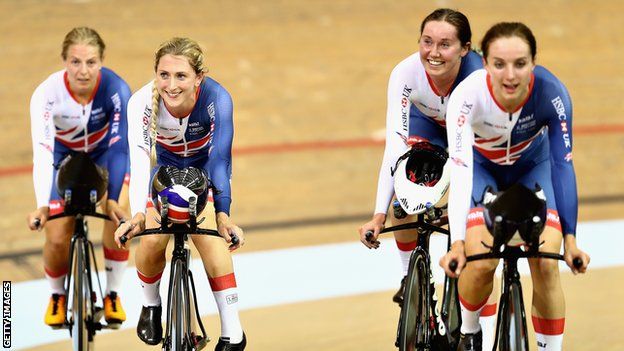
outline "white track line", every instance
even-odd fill
[[[328,298],[369,293],[394,289],[400,279],[399,259],[392,239],[383,239],[380,250],[368,250],[358,242],[315,246],[239,254],[234,256],[241,309],[247,309]],[[49,296],[49,287],[44,279],[12,284],[12,348],[16,350],[68,339],[68,331],[53,331],[44,325],[42,319]],[[591,268],[624,265],[624,258],[616,249],[624,246],[624,220],[589,222],[579,224],[579,245],[592,256]],[[142,294],[134,266],[125,273],[122,295],[128,319],[122,328],[135,328],[140,310]],[[202,315],[216,314],[216,307],[201,262],[194,259],[192,266],[199,296]],[[438,258],[445,248],[445,236],[435,236],[431,242],[434,268],[437,267]],[[164,274],[161,286],[161,296],[165,297],[169,274]],[[436,268],[435,277],[438,282],[442,281],[442,271]],[[528,272],[528,266],[522,262],[519,267],[522,273]],[[567,268],[562,264],[561,268],[564,272]]]

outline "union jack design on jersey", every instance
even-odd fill
[[[85,128],[78,128],[77,126],[67,130],[63,130],[57,126],[56,129],[56,140],[68,148],[74,151],[83,151],[90,152],[96,149],[99,145],[107,136],[109,129],[109,123],[107,122],[102,128],[94,132],[89,133]],[[114,137],[119,139],[119,136]]]
[[[520,158],[525,150],[529,149],[534,139],[543,133],[543,129],[538,132],[538,133],[526,140],[524,140],[513,145],[507,145],[511,143],[505,136],[499,136],[494,138],[488,139],[476,136],[475,137],[475,142],[474,146],[476,150],[492,162],[500,164],[512,164]]]

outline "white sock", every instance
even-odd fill
[[[487,302],[487,298],[482,302],[476,305],[473,305],[464,300],[461,296],[459,296],[460,302],[462,322],[460,330],[462,334],[473,334],[478,333],[481,328],[479,323],[479,319],[480,313],[483,308]]]
[[[492,350],[494,343],[496,329],[497,313],[497,304],[498,303],[494,302],[483,307],[480,313],[479,322],[483,334],[482,339],[482,350]]]
[[[137,270],[144,297],[143,306],[148,307],[153,306],[157,306],[161,305],[161,300],[159,290],[161,280],[162,272],[152,277],[147,277]]]
[[[238,308],[238,295],[234,272],[226,275],[209,279],[209,280],[218,309],[221,323],[221,337],[228,338],[230,343],[234,344],[241,343],[243,336],[243,332],[239,317]]]
[[[537,345],[538,346],[537,350],[542,351],[562,351],[563,335],[565,323],[565,318],[557,319],[548,319],[532,316],[532,319],[536,337]]]
[[[63,272],[53,272],[44,267],[45,275],[46,279],[50,285],[51,294],[55,294],[64,295],[66,294],[64,285],[66,276],[67,276],[67,271]]]
[[[125,250],[115,250],[104,247],[105,266],[107,282],[105,295],[109,295],[111,291],[119,292],[122,283],[123,277],[128,260],[129,251]]]
[[[412,251],[414,250],[417,245],[417,241],[415,241],[404,243],[397,241],[396,240],[396,244],[398,248],[400,260],[401,260],[403,276],[406,276],[408,272],[410,259]]]

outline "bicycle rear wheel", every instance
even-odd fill
[[[398,338],[400,351],[424,350],[429,347],[430,337],[429,329],[430,323],[429,292],[429,275],[426,257],[422,252],[415,250],[411,256],[405,288],[404,295],[404,302],[401,312],[399,333]]]
[[[82,239],[75,240],[75,257],[73,275],[74,283],[72,287],[72,302],[71,333],[73,341],[73,351],[93,350],[93,337],[90,332],[89,327],[91,319],[92,303],[88,277],[87,264],[88,255],[85,241]]]
[[[500,351],[528,351],[528,341],[527,328],[523,300],[521,286],[515,282],[510,285],[507,297],[506,304],[503,309],[502,323],[499,328],[500,331],[499,338]]]

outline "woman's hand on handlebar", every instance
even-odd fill
[[[466,263],[466,258],[464,248],[464,241],[458,240],[452,244],[451,249],[448,253],[441,258],[439,264],[444,270],[447,275],[452,278],[458,278],[462,270]]]
[[[225,239],[226,242],[230,244],[229,249],[231,252],[243,246],[245,242],[243,230],[235,224],[231,222],[229,215],[223,212],[216,213],[216,218],[217,230],[221,236]]]
[[[575,275],[579,273],[585,273],[590,262],[590,256],[586,253],[578,248],[576,242],[576,237],[572,235],[565,235],[564,244],[564,258],[566,263],[570,268]]]
[[[377,249],[381,243],[378,240],[378,236],[383,229],[386,218],[386,215],[382,213],[376,213],[370,221],[366,223],[359,228],[360,241],[367,247],[370,249]]]
[[[145,230],[145,222],[146,218],[144,213],[138,213],[129,221],[125,222],[121,222],[114,234],[114,239],[119,248],[126,248],[125,243],[133,237],[138,234]],[[123,241],[121,238],[122,236],[126,238]]]
[[[108,198],[106,205],[106,213],[116,226],[119,226],[128,216],[125,210],[119,205],[117,201]]]
[[[27,223],[30,230],[37,230],[41,231],[48,219],[49,215],[49,207],[44,206],[35,210],[28,214],[27,219]]]

